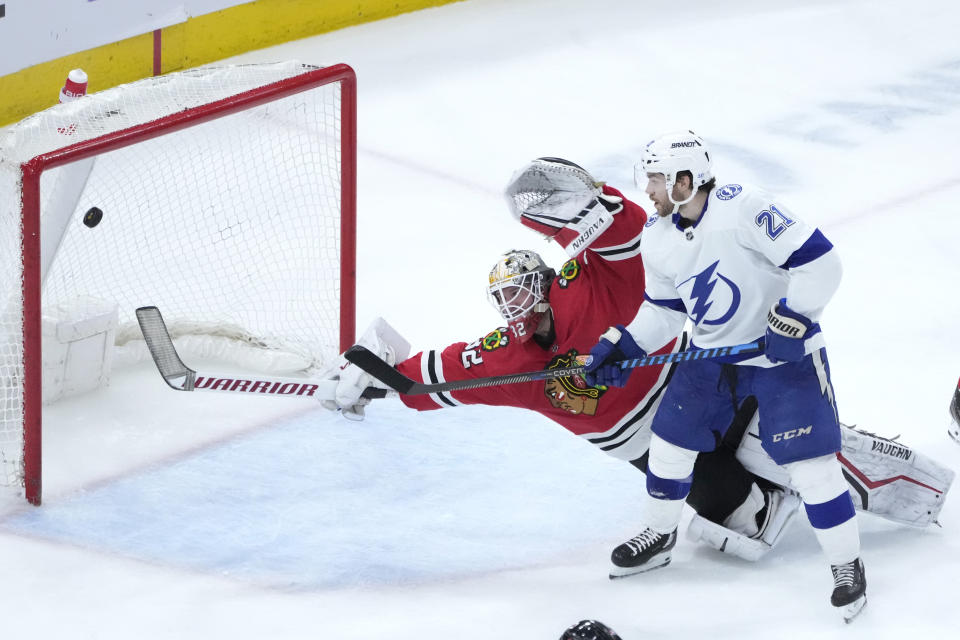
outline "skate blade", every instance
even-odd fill
[[[615,566],[610,570],[609,579],[614,580],[623,578],[638,574],[647,572],[667,566],[671,561],[671,556],[663,558],[655,558],[645,564],[634,567],[619,567]]]
[[[850,624],[862,611],[866,604],[867,600],[866,593],[859,598],[850,604],[849,604],[839,608],[840,609],[846,624]]]

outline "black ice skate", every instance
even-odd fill
[[[610,579],[620,578],[665,566],[671,562],[671,551],[677,540],[677,529],[668,534],[661,534],[648,528],[630,540],[620,545],[612,552],[611,559],[613,566],[610,572]]]
[[[861,560],[858,558],[851,562],[841,565],[831,565],[834,581],[834,590],[831,597],[831,604],[840,609],[845,621],[849,623],[861,612],[866,603],[866,585],[864,567]]]

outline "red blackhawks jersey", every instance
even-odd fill
[[[639,248],[646,215],[642,208],[624,198],[624,208],[615,214],[614,221],[591,245],[564,264],[550,287],[549,298],[554,317],[555,339],[546,349],[534,340],[522,342],[513,338],[503,326],[472,342],[458,342],[440,350],[423,351],[397,365],[400,372],[418,382],[433,383],[571,366],[576,355],[586,354],[608,327],[631,322],[644,296],[644,274]],[[474,404],[517,407],[537,411],[620,459],[633,460],[640,457],[649,447],[651,421],[672,369],[668,366],[653,366],[634,369],[625,388],[591,386],[580,376],[413,396],[401,395],[402,402],[413,409],[428,410]],[[679,346],[676,339],[656,353],[670,352]],[[604,186],[605,194],[621,196],[616,190]]]

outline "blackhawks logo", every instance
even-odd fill
[[[565,288],[581,274],[581,267],[576,259],[572,259],[563,264],[558,275],[558,284],[561,288]]]
[[[485,351],[492,351],[501,347],[506,347],[509,343],[509,335],[506,333],[507,329],[506,327],[501,327],[489,333],[481,339],[481,348]]]
[[[575,414],[595,415],[598,407],[600,397],[605,393],[607,387],[596,387],[588,385],[584,377],[580,375],[574,375],[547,380],[545,384],[544,393],[552,406]],[[570,350],[566,354],[555,356],[548,365],[547,369],[567,368],[576,365],[575,359],[578,354],[576,350]]]

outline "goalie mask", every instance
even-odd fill
[[[636,185],[640,187],[647,182],[647,174],[664,174],[667,196],[673,204],[679,206],[692,200],[699,188],[713,179],[711,156],[702,138],[691,131],[683,131],[664,134],[648,143],[644,151],[640,162],[634,168]],[[678,202],[673,199],[673,191],[677,175],[680,171],[689,171],[692,175],[692,194],[686,199]]]
[[[529,340],[537,329],[540,322],[550,308],[547,298],[549,288],[555,275],[554,270],[547,267],[542,259],[537,253],[527,250],[513,250],[503,255],[493,267],[489,274],[487,291],[489,300],[508,324],[515,338],[521,342]]]
[[[524,225],[547,236],[553,236],[570,223],[601,193],[601,183],[597,181],[583,168],[567,160],[550,157],[543,157],[532,161],[514,173],[505,190],[505,194],[510,210]]]

